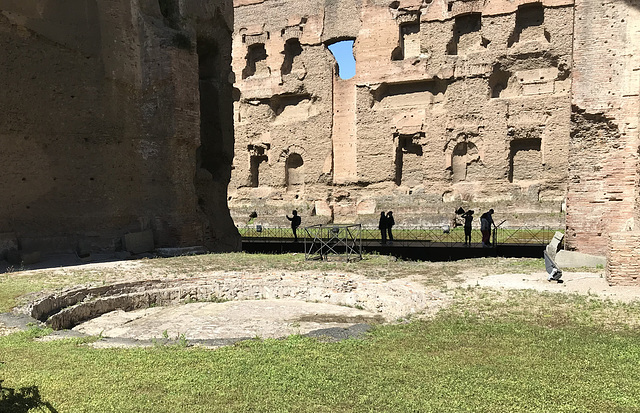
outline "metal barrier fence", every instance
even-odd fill
[[[427,246],[434,244],[449,246],[463,246],[465,241],[464,230],[461,226],[447,231],[440,228],[416,228],[412,229],[400,228],[393,230],[393,245],[402,246]],[[519,227],[515,228],[497,228],[493,230],[491,242],[495,245],[545,245],[549,243],[556,231],[564,231],[546,227],[535,228],[527,227]],[[241,236],[248,241],[275,242],[286,242],[293,239],[293,234],[290,228],[275,227],[271,228],[262,225],[238,227]],[[381,236],[379,229],[370,229],[361,228],[359,232],[363,244],[370,245],[380,242]],[[472,229],[471,244],[481,244],[482,235],[479,229]],[[310,242],[312,237],[306,230],[315,226],[298,229],[298,234],[302,237],[309,238],[305,241]],[[332,234],[325,234],[322,239],[330,239]],[[327,225],[326,228],[333,228],[335,225]]]
[[[334,224],[328,225],[315,225],[304,228],[305,238],[305,260],[311,260],[316,259],[325,260],[331,257],[348,261],[362,260],[362,228],[361,224],[344,225]]]

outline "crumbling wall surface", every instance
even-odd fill
[[[626,143],[616,122],[601,115],[591,115],[576,109],[572,116],[573,122],[571,137],[571,153],[569,169],[570,179],[570,187],[567,203],[567,224],[566,247],[587,253],[605,255],[610,231],[618,232],[623,230],[628,220],[634,216],[635,174],[635,163],[634,156],[637,149]]]
[[[174,36],[184,36],[190,38],[192,57],[186,61],[189,67],[184,73],[196,71],[188,80],[198,79],[197,92],[185,87],[183,91],[187,98],[199,100],[198,114],[200,119],[189,119],[199,124],[199,147],[196,152],[196,175],[195,186],[197,198],[197,209],[204,215],[203,242],[210,250],[221,251],[233,251],[241,248],[239,235],[228,211],[227,190],[231,177],[231,171],[234,155],[233,101],[234,95],[233,81],[234,77],[231,65],[233,22],[233,5],[231,0],[182,1],[182,13]]]
[[[252,207],[259,215],[280,214],[293,205],[331,220],[375,224],[380,208],[400,211],[399,225],[433,225],[445,221],[457,206],[496,207],[514,225],[564,225],[561,207],[566,193],[568,145],[570,131],[573,4],[570,0],[535,2],[423,2],[418,0],[350,2],[265,1],[254,4],[236,2],[236,31],[234,35],[234,68],[237,74],[247,66],[251,75],[235,80],[241,96],[235,107],[237,142],[231,206],[236,222],[246,221]],[[294,138],[305,148],[305,174],[310,180],[294,200],[282,190],[283,168],[272,168],[279,149],[274,142]],[[355,39],[356,76],[348,80],[338,79],[325,46],[334,39]],[[277,111],[268,111],[272,101],[286,94],[307,94],[315,99],[315,111],[278,123]],[[280,71],[286,41],[295,33],[301,40],[304,72],[293,82]],[[311,51],[322,58],[312,61],[318,72],[311,73]],[[263,67],[250,60],[252,47]],[[266,54],[253,43],[264,43]],[[349,113],[355,105],[355,121]]]
[[[425,214],[435,214],[457,204],[494,204],[513,224],[535,225],[538,217],[516,223],[515,215],[548,211],[551,225],[562,225],[561,219],[554,223],[553,214],[558,218],[567,183],[567,154],[570,125],[570,86],[573,11],[570,3],[545,4],[535,3],[521,5],[535,10],[523,14],[522,9],[505,3],[496,8],[472,2],[453,2],[451,10],[435,2],[426,8],[403,2],[398,6],[380,2],[379,7],[370,6],[363,14],[363,27],[375,26],[376,30],[363,30],[357,40],[358,84],[358,176],[364,188],[358,192],[362,198],[376,198],[381,182],[391,179],[396,185],[390,188],[399,200],[408,194],[412,200],[395,205],[380,198],[379,207],[402,208],[403,219],[421,223]],[[402,46],[403,26],[419,20],[420,54],[395,59],[383,53]],[[539,21],[529,20],[529,15],[540,16]],[[456,9],[465,5],[471,9]]]
[[[236,5],[233,47],[233,63],[236,85],[240,92],[235,103],[235,155],[229,193],[230,205],[245,221],[258,204],[265,202],[288,205],[277,213],[281,218],[293,208],[298,208],[308,216],[309,194],[326,200],[332,169],[332,139],[333,101],[332,86],[335,61],[323,42],[329,40],[324,29],[325,9],[323,1],[288,2],[268,1],[250,5]],[[346,17],[341,13],[354,14],[347,2],[335,2],[326,12]],[[345,23],[335,26],[345,36],[352,35],[353,27]]]
[[[572,126],[569,157],[570,161],[569,176],[570,180],[567,199],[567,248],[593,254],[606,255],[611,241],[614,249],[617,241],[608,239],[618,232],[634,229],[633,220],[637,219],[638,123],[638,100],[640,84],[640,54],[638,48],[638,28],[640,17],[637,3],[630,2],[578,0],[575,7],[574,64]],[[612,257],[618,253],[611,251]],[[611,268],[620,268],[614,264]]]
[[[3,178],[0,187],[5,199],[0,218],[0,232],[14,233],[23,247],[48,251],[73,250],[79,241],[103,249],[116,249],[124,233],[152,228],[157,246],[193,245],[202,243],[207,222],[199,211],[194,182],[196,174],[196,153],[200,143],[200,113],[198,93],[198,59],[194,46],[194,30],[184,30],[175,24],[181,17],[162,9],[163,2],[148,0],[132,3],[125,0],[102,1],[78,0],[55,4],[39,0],[12,1],[2,0],[0,7],[0,87],[3,91],[0,101],[0,135],[3,147],[0,153],[0,162]],[[215,12],[215,2],[202,2],[211,12]],[[220,207],[218,215],[229,213]],[[231,231],[227,238],[235,238]]]

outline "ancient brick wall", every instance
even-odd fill
[[[399,225],[436,225],[449,220],[455,207],[496,208],[511,225],[565,225],[561,210],[567,187],[568,142],[570,130],[573,29],[573,5],[571,1],[526,2],[430,2],[412,1],[326,2],[266,1],[236,2],[233,69],[237,74],[252,66],[235,80],[241,96],[236,104],[236,155],[229,193],[232,213],[237,224],[245,223],[252,211],[275,225],[294,207],[302,211],[307,222],[362,222],[375,226],[379,210],[395,209]],[[351,80],[338,79],[335,63],[326,46],[341,39],[355,39],[356,76]],[[286,185],[286,169],[279,161],[293,142],[303,154],[305,189],[292,192]],[[294,59],[301,69],[293,80],[281,70],[287,58],[287,45],[293,35],[299,40],[301,51]],[[286,99],[293,103],[287,110],[298,115],[284,118],[276,102]],[[251,57],[256,43],[265,45],[255,53],[264,69],[254,72]]]
[[[330,51],[323,44],[324,1],[309,1],[275,5],[269,2],[254,2],[250,5],[236,1],[235,14],[236,21],[233,42],[233,66],[240,95],[235,105],[235,154],[229,196],[238,214],[246,219],[253,210],[260,209],[260,214],[284,215],[294,208],[300,209],[301,215],[308,216],[314,203],[302,203],[308,193],[317,193],[322,200],[328,196],[333,164],[332,152],[333,100],[332,88],[334,67]],[[301,184],[289,185],[288,173],[294,171]],[[256,59],[256,70],[252,71]]]
[[[237,234],[229,218],[224,185],[219,188],[217,198],[198,201],[195,178],[203,159],[197,155],[205,147],[200,131],[199,69],[196,33],[212,32],[212,38],[220,35],[215,28],[226,13],[227,26],[232,26],[232,8],[216,2],[185,2],[145,0],[140,2],[79,0],[55,4],[38,0],[12,1],[0,1],[0,87],[3,91],[0,100],[0,139],[3,144],[0,156],[4,202],[0,217],[0,231],[5,237],[16,238],[23,247],[45,251],[73,250],[79,242],[97,249],[116,249],[124,233],[152,228],[157,246],[175,246],[207,243],[214,249],[235,249],[238,245]],[[228,91],[228,123],[219,127],[226,128],[228,158],[226,178],[228,183],[233,147],[231,95]],[[198,180],[211,183],[214,187],[216,179],[210,175]],[[229,90],[230,60],[224,78]],[[227,29],[228,52],[230,56],[230,33]],[[207,214],[219,217],[217,221],[209,220]],[[201,27],[203,21],[211,24],[209,28]]]
[[[569,186],[567,200],[567,227],[566,248],[604,256],[607,252],[610,234],[633,228],[633,219],[637,219],[638,115],[640,108],[638,104],[640,81],[639,73],[638,26],[640,22],[637,3],[611,1],[597,2],[580,0],[575,4],[574,64],[572,130],[570,144]]]
[[[640,282],[639,278],[640,274],[640,232],[636,231],[627,231],[623,232],[611,233],[607,251],[607,276],[609,283],[617,285],[622,285],[637,286]]]

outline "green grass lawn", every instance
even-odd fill
[[[216,350],[179,346],[160,346],[144,349],[93,349],[85,344],[94,338],[44,342],[34,340],[49,331],[34,329],[0,338],[0,376],[2,387],[33,395],[37,389],[37,400],[61,412],[466,412],[640,412],[640,305],[599,300],[593,297],[517,291],[504,292],[471,288],[452,291],[453,304],[431,319],[377,327],[365,339],[326,343],[296,335],[282,340],[252,340]],[[405,266],[405,272],[438,271],[435,263],[388,262],[395,269]],[[454,263],[451,272],[474,266],[496,273],[486,261]],[[194,256],[184,264],[179,259],[172,266],[182,271],[205,264]],[[532,263],[516,266],[514,260],[494,261],[499,271],[506,268],[527,269]],[[256,267],[275,262],[267,257],[240,257]],[[9,406],[6,398],[0,401],[0,412],[25,411]],[[0,287],[7,287],[21,278],[18,273],[4,279]],[[171,264],[171,260],[160,263],[158,268]],[[290,266],[296,262],[280,258]]]

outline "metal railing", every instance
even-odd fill
[[[450,229],[436,228],[398,228],[393,230],[393,238],[392,245],[403,246],[426,246],[433,245],[456,246],[463,246],[465,242],[464,230],[462,226]],[[545,245],[550,242],[556,231],[564,231],[547,227],[525,227],[503,228],[493,229],[491,241],[493,245]],[[291,228],[275,227],[267,227],[263,225],[256,225],[237,228],[243,239],[249,241],[274,242],[286,242],[294,239]],[[380,230],[371,228],[364,228],[360,226],[359,233],[363,244],[368,245],[379,244],[381,239]],[[313,237],[307,230],[316,226],[298,228],[298,234],[300,238],[305,237],[309,243]],[[481,244],[482,235],[479,229],[472,229],[471,244]],[[330,224],[324,227],[330,229],[338,226]],[[331,239],[329,233],[322,239]]]
[[[327,225],[315,225],[304,228],[305,238],[305,260],[311,260],[315,259],[326,260],[331,257],[348,261],[362,260],[362,228],[361,224],[342,225],[334,224]]]

